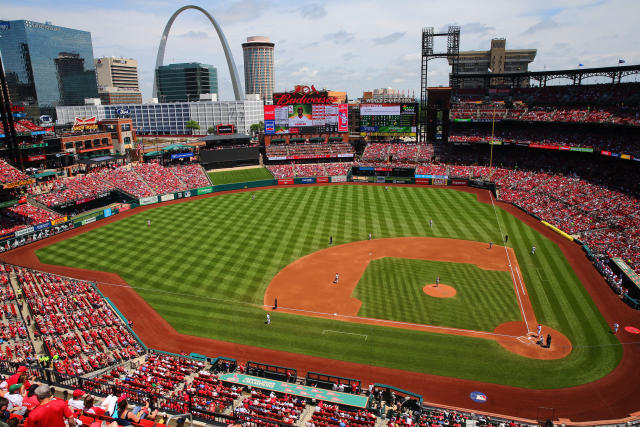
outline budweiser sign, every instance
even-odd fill
[[[282,106],[296,104],[331,104],[335,103],[334,97],[330,97],[326,91],[320,92],[315,89],[314,85],[309,86],[297,85],[293,92],[279,93],[274,93],[273,98],[274,104]]]
[[[74,131],[93,130],[98,128],[97,123],[97,116],[87,118],[81,118],[75,117],[74,123],[72,129]]]

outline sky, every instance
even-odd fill
[[[350,99],[360,97],[363,91],[390,86],[418,96],[420,88],[420,39],[423,26],[445,31],[448,25],[461,26],[461,50],[488,50],[491,38],[507,38],[507,49],[536,48],[537,54],[530,70],[572,69],[583,63],[585,67],[616,66],[621,58],[628,64],[640,64],[639,30],[640,0],[555,0],[551,2],[516,0],[458,0],[454,2],[438,0],[309,0],[288,1],[280,0],[195,0],[182,3],[162,0],[114,0],[106,1],[46,0],[14,1],[0,0],[0,20],[27,19],[91,32],[94,57],[113,56],[137,59],[139,66],[139,75],[144,100],[151,98],[155,63],[161,34],[171,15],[181,6],[193,4],[208,10],[220,25],[228,41],[244,88],[242,44],[248,36],[268,36],[275,44],[275,69],[276,91],[290,90],[300,84],[347,92]],[[204,15],[194,10],[187,10],[177,17],[169,34],[164,63],[199,62],[214,65],[218,71],[220,100],[233,100],[231,80],[221,45],[214,29]],[[445,60],[434,60],[429,63],[429,86],[448,85],[448,68]],[[446,37],[436,41],[435,51],[446,51]]]

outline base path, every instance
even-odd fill
[[[487,243],[455,239],[419,237],[404,237],[357,241],[321,250],[300,258],[287,266],[276,275],[265,292],[264,304],[267,308],[278,297],[278,311],[301,315],[334,319],[350,322],[370,324],[495,340],[508,350],[525,357],[548,360],[566,357],[572,350],[570,341],[561,333],[547,328],[545,333],[551,333],[555,342],[549,349],[536,345],[527,338],[529,332],[526,328],[537,324],[534,312],[524,287],[513,249],[495,245],[492,250],[487,250]],[[490,332],[359,317],[358,313],[362,303],[352,295],[359,281],[371,261],[387,257],[402,258],[473,264],[483,269],[510,272],[512,277],[522,315],[528,322],[516,322],[520,327],[504,328],[497,332]],[[455,293],[454,287],[427,285],[429,291],[441,295],[447,288]],[[338,284],[333,283],[337,272],[339,276]]]
[[[299,375],[304,376],[308,371],[321,372],[339,376],[360,379],[363,384],[378,383],[387,384],[421,394],[427,404],[443,405],[509,416],[536,419],[539,407],[554,408],[556,417],[580,421],[619,419],[638,411],[638,397],[640,393],[640,370],[638,364],[640,353],[637,337],[621,328],[616,337],[623,343],[623,357],[617,368],[610,374],[596,381],[571,388],[544,390],[535,390],[405,371],[263,348],[180,334],[143,299],[116,274],[41,264],[34,250],[83,233],[148,209],[186,201],[176,200],[133,210],[2,254],[0,259],[6,262],[81,279],[121,284],[123,287],[99,286],[103,293],[113,301],[127,318],[134,321],[134,330],[150,348],[179,353],[193,352],[213,356],[219,355],[234,358],[243,363],[249,360],[297,369]],[[607,321],[611,324],[617,322],[623,325],[640,325],[640,313],[626,305],[613,293],[579,246],[563,238],[514,206],[498,201],[496,204],[557,244]],[[475,194],[481,203],[490,203],[490,192],[481,189],[465,187],[438,187]],[[484,392],[490,399],[484,404],[472,402],[468,394],[476,390]],[[221,193],[215,193],[197,198],[215,197]],[[386,185],[382,184],[348,184],[329,185]]]

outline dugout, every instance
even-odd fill
[[[250,361],[248,361],[246,365],[246,374],[249,375],[282,381],[289,382],[295,382],[297,378],[297,371],[296,369]]]
[[[353,383],[356,385],[356,393],[361,392],[361,381],[356,379],[349,378],[313,372],[307,372],[305,379],[305,385],[320,388],[332,390],[334,385],[344,384],[346,389],[345,392],[352,392]]]
[[[422,409],[423,397],[415,393],[411,392],[392,386],[384,384],[375,383],[374,388],[376,391],[376,396],[379,400],[384,400],[389,406],[394,406],[399,403],[402,409],[407,409],[420,412]]]
[[[218,357],[214,359],[208,358],[211,365],[210,370],[215,373],[228,372],[234,372],[237,367],[237,363],[236,359],[229,358],[225,357]]]

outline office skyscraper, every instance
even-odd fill
[[[98,97],[91,38],[89,32],[24,20],[14,21],[0,21],[0,48],[12,102],[17,105],[24,105],[29,115],[48,114],[55,115],[55,106],[82,105],[85,99]]]
[[[198,63],[180,63],[161,66],[156,71],[156,78],[159,102],[178,102],[199,101],[199,94],[207,94],[212,93],[218,95],[217,71],[216,68],[210,65]]]
[[[267,37],[256,36],[247,38],[247,42],[242,44],[244,56],[245,94],[260,94],[262,99],[268,101],[272,100],[275,85],[274,66],[274,44]]]
[[[119,104],[142,103],[142,96],[139,87],[137,61],[133,59],[118,58],[112,57],[103,57],[95,60],[96,73],[98,86],[98,93],[103,104]]]

